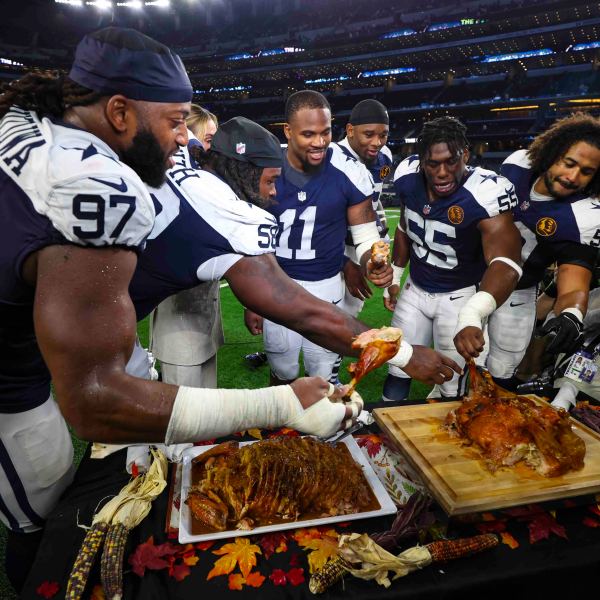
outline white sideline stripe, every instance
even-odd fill
[[[227,287],[229,287],[229,286],[228,282],[225,282],[220,284],[220,289]]]

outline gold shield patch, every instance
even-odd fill
[[[389,175],[391,170],[390,167],[391,166],[386,165],[380,168],[380,178],[382,181]]]
[[[448,213],[448,218],[450,222],[457,225],[463,222],[464,216],[464,211],[462,207],[456,205],[452,205],[448,210],[447,215]]]
[[[549,217],[542,217],[537,221],[536,226],[536,232],[541,236],[545,237],[552,236],[556,232],[557,228],[557,223],[553,218]]]

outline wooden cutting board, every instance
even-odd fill
[[[477,450],[461,445],[460,441],[449,436],[441,427],[447,413],[461,402],[439,403],[375,409],[373,413],[376,421],[420,474],[424,483],[435,498],[449,515],[454,515],[498,509],[523,504],[553,500],[600,492],[600,436],[587,427],[572,419],[573,430],[583,439],[586,445],[585,464],[583,469],[556,478],[546,478],[520,463],[512,467],[504,467],[493,473],[486,468]]]

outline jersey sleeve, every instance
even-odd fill
[[[488,217],[493,217],[503,213],[512,211],[517,205],[518,202],[514,186],[508,179],[491,171],[477,169],[466,183],[464,187],[471,192],[476,201],[483,209],[487,213]]]
[[[61,182],[50,190],[46,207],[46,215],[57,230],[69,241],[80,245],[93,247],[122,246],[137,250],[143,249],[144,243],[152,228],[155,216],[154,205],[146,188],[142,185],[141,180],[136,181],[123,170],[116,173],[91,175]]]
[[[230,221],[226,234],[221,230],[222,234],[226,236],[231,246],[235,252],[244,255],[257,255],[275,252],[276,242],[279,226],[275,217],[258,207],[249,205],[237,198],[230,203],[227,216]]]
[[[417,155],[412,155],[401,161],[398,165],[394,173],[393,180],[394,188],[397,198],[401,204],[404,204],[404,198],[406,194],[408,182],[412,179],[410,178],[419,171],[419,160]]]
[[[586,198],[575,202],[571,206],[580,236],[580,242],[591,246],[597,249],[600,247],[600,199],[596,198]]]
[[[589,270],[593,271],[596,265],[598,258],[598,249],[584,244],[580,244],[573,242],[545,242],[552,247],[552,253],[555,258],[558,265],[569,264],[580,266]]]
[[[375,186],[373,178],[371,174],[363,164],[348,156],[336,145],[334,145],[331,160],[332,166],[338,170],[342,179],[342,185],[348,200],[348,205],[353,205],[358,204],[371,197],[375,191]]]

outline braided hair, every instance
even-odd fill
[[[259,184],[263,169],[250,163],[239,161],[212,150],[206,151],[197,145],[190,148],[190,153],[193,159],[203,168],[207,167],[224,180],[232,189],[238,198],[260,207],[265,208],[271,205],[272,201],[261,198],[259,194]]]
[[[446,143],[450,152],[454,156],[462,152],[468,148],[468,141],[466,137],[467,127],[457,119],[453,117],[444,116],[425,122],[421,131],[417,139],[417,152],[421,160],[425,160],[430,149],[434,144],[441,143]]]
[[[577,112],[567,117],[557,120],[549,129],[537,136],[531,144],[527,152],[528,157],[531,163],[532,172],[537,175],[544,173],[554,164],[567,153],[570,147],[579,142],[584,142],[600,150],[600,119],[584,112]],[[600,196],[600,169],[598,169],[586,188],[586,192],[593,196]]]
[[[65,76],[63,72],[52,70],[28,73],[18,80],[2,85],[0,97],[0,119],[6,114],[12,105],[16,105],[25,110],[34,110],[40,118],[46,116],[58,118],[62,117],[67,108],[77,106],[85,106],[95,104],[103,95],[82,86]]]

